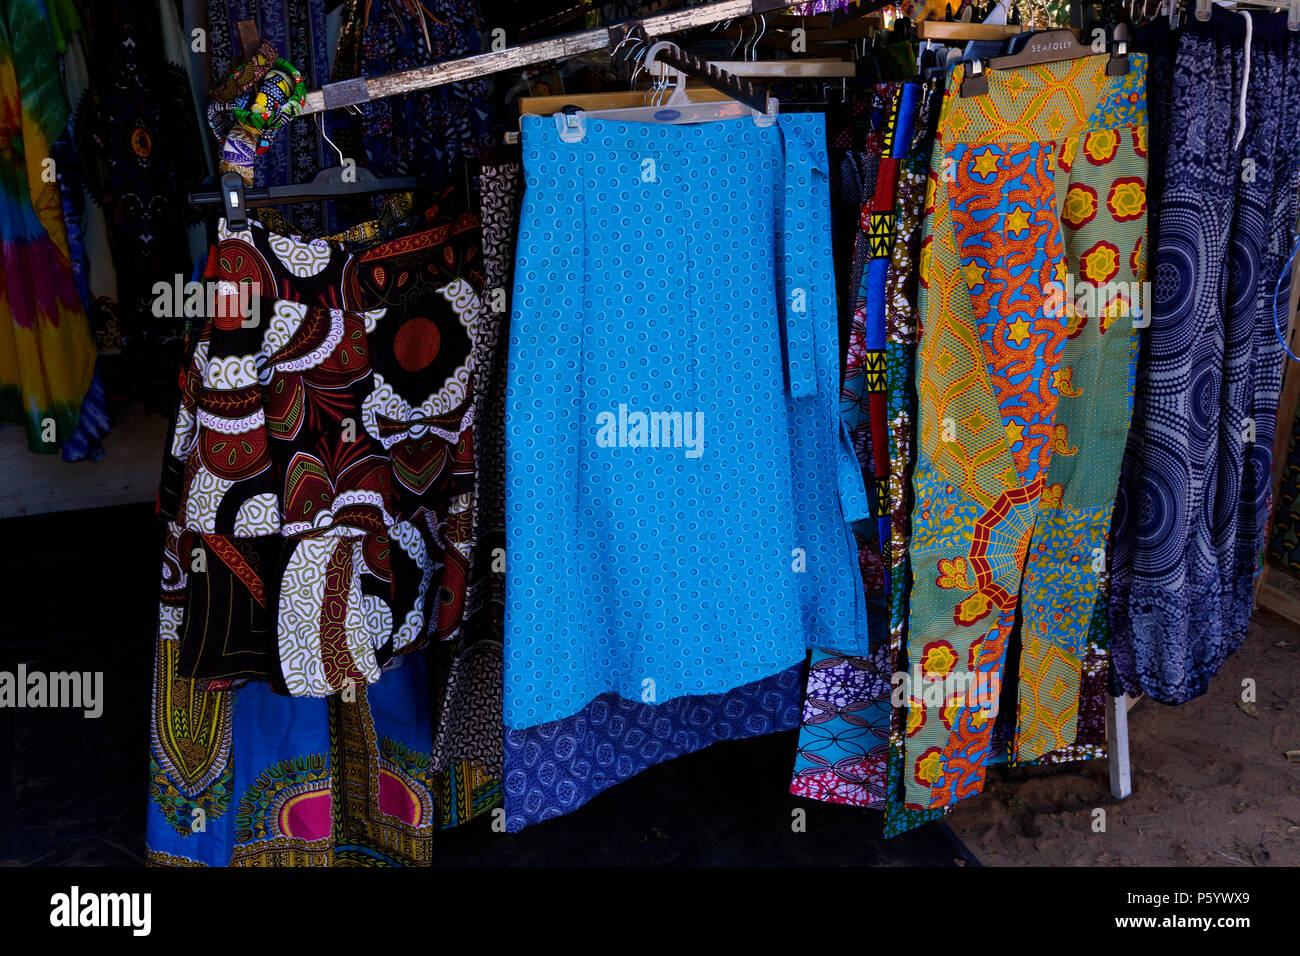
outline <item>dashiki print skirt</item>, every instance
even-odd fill
[[[168,522],[156,662],[147,843],[151,862],[181,865],[428,864],[434,830],[480,814],[500,801],[498,769],[433,750],[442,688],[431,684],[425,648],[456,640],[462,618],[472,522],[474,400],[472,358],[484,287],[477,216],[437,216],[431,228],[351,254],[340,244],[276,235],[255,222],[239,232],[222,225],[207,271],[218,291],[216,313],[194,334],[164,471],[160,510]]]

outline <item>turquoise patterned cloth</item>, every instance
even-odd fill
[[[866,610],[849,524],[869,515],[862,479],[838,411],[838,355],[823,116],[783,115],[766,128],[747,118],[682,127],[586,119],[583,139],[565,143],[552,117],[525,117],[522,132],[526,182],[517,255],[507,394],[505,712],[506,728],[524,728],[569,717],[606,692],[644,703],[723,693],[799,665],[811,646],[866,651]]]

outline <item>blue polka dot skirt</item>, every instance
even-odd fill
[[[801,664],[809,646],[867,653],[865,602],[849,524],[869,514],[861,475],[838,414],[839,356],[831,252],[824,117],[799,113],[761,127],[749,118],[677,127],[587,119],[580,139],[565,141],[552,117],[525,117],[523,131],[525,182],[516,264],[506,405],[506,492],[505,725],[519,729],[570,717],[603,693],[649,704],[728,691]]]

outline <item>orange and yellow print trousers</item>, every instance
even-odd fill
[[[1133,377],[1146,278],[1146,150],[1145,57],[1133,55],[1127,75],[1106,76],[1106,55],[988,73],[988,94],[961,97],[962,67],[956,68],[944,98],[931,166],[921,263],[921,337],[917,356],[918,454],[915,470],[904,780],[904,799],[910,807],[943,808],[981,790],[998,713],[1015,721],[1007,758],[1023,763],[1074,743],[1085,645],[1105,567],[1107,535],[1132,408]],[[1001,694],[1013,630],[1020,637],[1017,693]]]

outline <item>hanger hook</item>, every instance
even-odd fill
[[[729,54],[729,59],[736,59],[740,50],[744,43],[746,35],[746,28],[747,20],[742,19],[737,25],[739,29],[739,35],[737,39],[734,43]]]
[[[655,104],[657,106],[662,105],[669,102],[678,85],[684,82],[684,74],[678,73],[667,65],[663,64],[664,73],[663,84]]]
[[[642,67],[652,75],[652,81],[643,100],[649,105],[657,102],[662,87],[666,81],[666,74],[656,74],[653,70],[653,62],[649,56],[653,46],[648,46],[640,54]]]
[[[656,106],[663,100],[670,88],[670,81],[675,78],[670,75],[671,67],[667,64],[660,61],[660,69],[658,81],[655,85],[653,102]],[[661,40],[648,47],[644,55],[644,60],[649,68],[653,68],[660,51],[675,46],[670,42]]]
[[[635,90],[635,80],[641,71],[649,73],[648,67],[645,62],[645,54],[648,48],[638,47],[631,54],[632,60],[634,64],[633,75],[633,90]],[[651,81],[643,95],[643,102],[648,104],[650,92],[653,88],[657,79],[651,75]]]
[[[657,105],[663,94],[668,84],[668,73],[661,63],[660,73],[653,74],[654,61],[649,55],[654,48],[649,45],[643,55],[642,63],[647,70],[652,72],[653,81],[647,93],[646,102],[651,105]]]
[[[645,69],[640,58],[640,49],[645,42],[639,37],[633,36],[635,44],[627,59],[631,65],[630,74],[630,89],[635,91],[638,75]]]
[[[761,14],[759,17],[761,28],[754,40],[751,50],[751,59],[757,60],[757,46],[765,34],[768,26],[767,23],[766,14]]]
[[[610,54],[612,60],[618,59],[619,50],[626,44],[630,42],[637,42],[638,39],[634,33],[629,32],[616,44]]]
[[[345,165],[346,158],[343,152],[325,132],[320,111],[313,115],[318,130],[324,141],[330,145],[338,155],[340,166]]]

